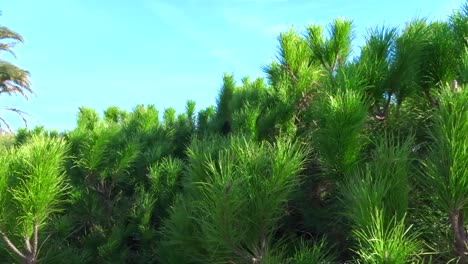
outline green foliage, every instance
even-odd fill
[[[468,3],[466,2],[457,10],[456,10],[451,14],[448,22],[453,33],[452,37],[454,38],[455,42],[455,53],[460,55],[467,51],[465,50],[468,46],[468,41],[466,37],[468,34]],[[454,59],[459,63],[460,61],[460,57]]]
[[[100,120],[100,118],[96,111],[92,109],[85,107],[80,107],[77,119],[77,127],[80,128],[86,129],[93,130],[96,125]]]
[[[459,65],[459,78],[458,78],[462,84],[468,84],[468,47],[466,48],[465,48],[461,61]]]
[[[410,229],[405,227],[404,218],[399,221],[395,220],[389,225],[385,223],[385,218],[382,212],[377,209],[370,211],[371,219],[371,225],[361,230],[357,230],[353,232],[354,236],[359,240],[359,248],[356,253],[357,253],[362,263],[407,263],[411,262],[414,263],[414,257],[416,257],[420,250],[421,246],[416,237],[416,233],[410,233]]]
[[[108,122],[120,123],[124,122],[127,118],[128,114],[126,111],[120,109],[116,106],[109,106],[104,112],[104,120]]]
[[[13,135],[9,134],[2,134],[4,135],[0,135],[0,147],[9,147],[13,145],[15,137]]]
[[[61,136],[56,130],[52,130],[50,131],[46,130],[44,126],[37,126],[30,130],[29,130],[25,128],[21,128],[17,130],[15,136],[13,137],[14,141],[13,144],[18,147],[19,146],[23,145],[25,143],[33,136],[55,137],[59,137]]]
[[[278,60],[280,64],[273,64],[265,70],[271,75],[270,79],[274,80],[280,78],[282,79],[275,87],[281,88],[291,96],[292,94],[296,98],[303,92],[309,89],[311,89],[310,84],[314,82],[319,78],[321,73],[316,63],[311,62],[312,51],[308,45],[307,41],[296,32],[291,29],[289,31],[280,34],[279,39],[280,44]]]
[[[358,62],[359,67],[365,74],[365,81],[367,85],[366,93],[372,98],[372,103],[375,105],[379,105],[384,99],[384,94],[386,90],[386,82],[389,77],[390,58],[395,48],[395,41],[397,34],[396,28],[391,28],[383,26],[372,28],[368,31],[368,36],[366,36],[366,44],[362,47],[360,56]]]
[[[150,105],[146,107],[143,105],[137,105],[133,111],[129,115],[128,120],[126,124],[127,133],[134,134],[141,132],[146,132],[151,130],[159,126],[159,113],[154,105]]]
[[[253,107],[249,105],[245,105],[241,110],[233,114],[233,128],[236,132],[244,134],[255,139],[259,138],[258,137],[257,125],[257,121],[260,116],[260,109],[257,107]]]
[[[179,189],[181,184],[181,176],[184,168],[184,164],[181,160],[170,158],[163,158],[162,161],[150,167],[149,176],[151,188],[150,187],[151,192],[157,194],[157,205],[153,205],[153,207],[158,206],[154,209],[157,213],[157,217],[161,219],[166,218],[168,205],[172,204]]]
[[[53,140],[40,137],[32,137],[30,141],[15,153],[15,160],[9,169],[15,173],[9,177],[15,177],[13,186],[10,186],[11,197],[17,210],[16,223],[17,227],[22,229],[21,235],[26,238],[32,237],[33,232],[33,228],[35,224],[42,226],[49,215],[57,209],[58,203],[62,200],[66,190],[65,179],[63,172],[63,167],[64,157],[67,150],[67,144],[62,140]]]
[[[195,101],[190,100],[188,101],[187,102],[186,109],[186,113],[185,114],[187,118],[188,126],[191,130],[194,130],[196,121],[195,120],[196,105]]]
[[[308,32],[307,40],[312,52],[314,59],[320,63],[330,74],[333,74],[338,67],[343,65],[347,60],[351,52],[351,42],[353,38],[352,23],[353,22],[337,18],[329,26],[329,38],[323,36],[323,27],[316,25],[309,26],[307,30]]]
[[[293,264],[299,264],[318,263],[316,264],[325,263],[335,263],[336,261],[335,257],[331,254],[330,249],[323,239],[317,243],[313,244],[305,242],[306,241],[301,241],[300,245],[297,249],[293,257],[291,257],[288,263]]]
[[[415,94],[418,88],[417,83],[417,79],[420,73],[420,69],[419,67],[424,45],[427,41],[428,29],[427,24],[424,20],[416,19],[410,22],[400,36],[395,41],[395,53],[392,59],[392,63],[390,67],[390,78],[388,81],[388,93],[391,94],[395,93],[397,97],[397,102],[400,106],[404,100],[408,97]]]
[[[223,79],[223,84],[220,91],[217,99],[216,116],[216,125],[219,132],[225,135],[231,132],[232,126],[232,99],[234,95],[235,87],[236,86],[233,75],[224,74]]]
[[[64,160],[68,148],[67,143],[63,140],[34,135],[20,147],[3,150],[0,167],[0,202],[2,206],[0,210],[0,233],[12,254],[16,255],[24,261],[33,261],[37,259],[38,249],[38,232],[43,228],[51,214],[56,213],[62,204],[68,189],[64,172]],[[12,238],[21,238],[25,243],[25,254],[19,250]]]
[[[199,135],[203,135],[212,130],[213,121],[215,117],[215,110],[213,106],[211,106],[207,108],[198,112],[197,123],[197,127],[198,133]]]
[[[466,246],[467,177],[468,92],[466,85],[468,73],[467,3],[444,21],[412,20],[400,30],[390,26],[372,27],[359,55],[351,58],[354,34],[353,24],[350,20],[336,19],[326,26],[310,24],[303,33],[291,29],[279,35],[277,57],[263,68],[267,78],[243,78],[237,84],[233,74],[224,74],[215,105],[197,111],[195,101],[189,100],[181,113],[170,107],[163,110],[162,117],[155,105],[138,105],[129,112],[112,105],[100,115],[91,108],[79,107],[76,129],[59,133],[39,126],[32,129],[18,129],[0,148],[0,259],[33,263],[218,263],[380,263],[450,262],[457,256],[462,263],[468,262]],[[11,79],[12,71],[5,75],[0,64],[0,94],[3,77],[8,76],[10,87],[23,85]],[[17,38],[9,31],[7,38]]]
[[[188,261],[185,263],[223,263],[227,261],[249,261],[255,258],[259,259],[268,247],[283,207],[294,187],[298,183],[296,177],[302,167],[304,160],[304,150],[296,144],[281,140],[273,145],[265,142],[260,144],[241,138],[232,138],[229,148],[220,151],[216,159],[210,156],[195,156],[192,150],[189,155],[193,162],[187,176],[193,187],[186,195],[194,200],[187,203],[180,199],[174,208],[163,229],[163,237],[162,252],[169,252],[168,247],[184,249],[184,253],[177,257],[170,253],[161,255],[163,263],[176,263],[176,261]]]
[[[176,121],[176,111],[175,109],[170,107],[170,108],[165,109],[163,116],[163,123],[166,128],[168,128],[173,127]]]
[[[0,214],[2,222],[3,222],[4,215],[6,214],[5,210],[6,208],[5,204],[8,199],[9,193],[8,189],[10,182],[9,176],[10,170],[10,165],[12,161],[12,155],[9,154],[11,153],[3,148],[0,151],[0,159],[2,166],[0,166]]]
[[[375,147],[371,155],[371,162],[367,163],[364,169],[356,171],[348,175],[346,179],[340,188],[342,195],[343,203],[347,209],[347,217],[351,220],[352,224],[358,228],[364,228],[372,223],[370,212],[376,208],[380,210],[385,209],[381,214],[388,223],[392,217],[398,221],[407,213],[409,201],[409,176],[411,175],[410,154],[412,143],[411,138],[399,143],[400,138],[392,135],[388,135],[375,142]]]
[[[367,104],[364,98],[359,92],[351,90],[341,91],[335,94],[328,94],[323,97],[321,101],[316,103],[316,108],[312,110],[316,121],[317,127],[313,137],[314,145],[316,147],[325,166],[338,176],[353,169],[360,158],[360,152],[364,143],[364,139],[363,131],[367,115]]]
[[[433,143],[430,147],[430,154],[427,161],[424,162],[424,167],[423,176],[421,182],[433,196],[433,201],[444,211],[448,212],[452,210],[466,208],[468,200],[468,168],[465,163],[468,158],[468,115],[468,91],[465,87],[460,93],[453,93],[450,88],[446,87],[442,93],[439,108],[435,113],[434,118],[434,128],[430,133]]]
[[[423,78],[420,78],[421,86],[426,89],[433,88],[445,83],[450,82],[456,78],[456,71],[459,61],[457,58],[458,54],[455,53],[457,44],[454,37],[454,33],[451,29],[449,24],[440,22],[434,22],[429,24],[426,34],[428,34],[428,41],[424,47],[423,51],[424,55],[422,59],[421,66],[422,74]]]
[[[405,218],[408,212],[411,169],[411,159],[410,155],[413,144],[412,138],[404,140],[398,135],[387,134],[375,142],[375,146],[370,156],[370,160],[362,170],[357,170],[352,173],[348,174],[344,182],[340,184],[339,188],[346,217],[352,226],[352,236],[358,243],[356,252],[361,260],[365,263],[406,263],[414,254],[418,254],[421,247],[417,239],[417,233],[408,231],[405,224]]]

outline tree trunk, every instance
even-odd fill
[[[26,238],[24,241],[25,253],[21,252],[12,242],[5,233],[3,233],[0,229],[0,235],[3,239],[7,247],[20,258],[22,259],[23,263],[28,264],[36,264],[37,262],[38,240],[38,229],[39,227],[37,223],[35,223],[34,226],[33,240],[33,244],[31,246],[30,240]]]
[[[393,97],[393,92],[389,92],[391,93],[388,93],[388,97],[385,103],[383,111],[383,115],[385,119],[388,117],[388,112],[390,107],[391,99],[392,95]]]
[[[459,209],[455,209],[451,212],[450,217],[450,219],[453,233],[454,237],[454,244],[456,252],[460,258],[460,263],[468,263],[467,253],[466,251],[467,247],[466,246],[468,242],[467,236],[465,230],[464,224],[464,220],[463,211],[462,213]]]
[[[24,259],[24,263],[27,264],[36,264],[36,258],[35,256],[31,254],[31,255],[26,256],[26,259]]]
[[[423,92],[432,107],[437,107],[438,105],[438,104],[434,99],[430,93],[430,92],[429,88],[425,87],[427,88],[423,88]]]

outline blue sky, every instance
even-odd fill
[[[464,0],[402,0],[382,1],[360,0],[299,1],[288,0],[56,0],[2,0],[0,24],[21,33],[26,42],[16,48],[17,60],[2,54],[2,59],[6,59],[31,72],[33,88],[37,95],[29,100],[3,96],[1,104],[20,108],[30,113],[29,126],[41,124],[47,128],[61,130],[74,128],[78,106],[94,107],[99,113],[112,104],[131,111],[136,104],[155,104],[160,111],[171,106],[182,112],[188,98],[197,101],[197,110],[213,104],[221,84],[223,72],[234,73],[238,79],[248,75],[252,78],[264,76],[261,66],[271,62],[277,51],[277,36],[293,24],[299,31],[311,23],[328,24],[335,16],[354,20],[357,37],[354,43],[356,50],[361,43],[367,27],[383,24],[401,26],[410,19],[417,16],[425,16],[431,19],[445,19],[452,10],[460,7]],[[23,126],[20,117],[0,112],[14,127]]]

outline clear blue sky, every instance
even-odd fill
[[[160,111],[171,105],[181,112],[189,98],[197,101],[197,110],[213,104],[221,83],[223,72],[233,72],[239,78],[248,75],[252,78],[265,76],[260,67],[270,62],[276,54],[278,33],[293,25],[302,31],[307,24],[314,23],[326,24],[338,16],[353,20],[357,31],[356,47],[362,44],[362,37],[367,27],[384,24],[403,26],[406,21],[417,16],[426,16],[431,19],[445,19],[452,10],[460,7],[464,0],[404,0],[382,1],[360,0],[310,0],[306,1],[282,0],[38,0],[1,0],[0,9],[4,13],[0,18],[0,23],[22,34],[26,41],[16,49],[18,59],[2,56],[31,72],[33,88],[38,95],[25,102],[22,98],[1,97],[2,103],[21,108],[32,114],[28,119],[31,126],[42,124],[47,128],[60,130],[73,128],[78,107],[83,105],[94,108],[100,113],[111,104],[129,110],[139,103],[155,104]],[[21,119],[8,113],[7,118],[14,127],[22,126]]]

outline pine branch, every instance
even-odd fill
[[[24,242],[25,246],[26,249],[28,253],[32,253],[33,250],[30,242],[29,239],[25,238]]]
[[[18,249],[11,241],[8,237],[4,232],[0,231],[0,234],[8,247],[16,254],[20,257],[25,260],[27,259],[25,255],[20,251]]]
[[[35,258],[37,254],[38,246],[38,230],[39,226],[36,219],[36,221],[34,223],[34,232],[33,237],[34,235],[33,242],[33,246],[32,253],[34,257]]]
[[[287,63],[285,66],[284,64],[284,67],[286,71],[290,76],[297,84],[298,80],[298,79],[294,73],[291,69]]]

